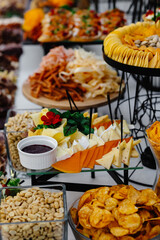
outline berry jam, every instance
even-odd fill
[[[32,144],[34,145],[31,145],[27,146],[22,149],[23,152],[34,154],[44,153],[49,151],[53,149],[52,148],[48,146],[44,145]]]

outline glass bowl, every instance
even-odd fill
[[[71,211],[72,208],[76,208],[77,210],[78,206],[79,200],[78,198],[72,205],[70,209],[69,208],[68,217],[69,224],[71,228],[76,240],[90,240],[90,239],[79,232],[76,228],[76,226],[72,218]]]
[[[57,193],[62,192],[63,194],[63,207],[64,211],[63,218],[58,220],[42,220],[24,221],[22,220],[23,216],[25,217],[26,213],[25,215],[21,216],[21,221],[15,219],[19,218],[15,213],[15,217],[14,215],[14,211],[10,211],[9,216],[11,213],[13,218],[12,222],[6,222],[2,221],[2,214],[0,217],[0,239],[4,240],[23,239],[30,239],[34,240],[38,239],[47,240],[47,239],[66,240],[68,235],[67,220],[68,219],[67,215],[67,211],[66,192],[65,185],[61,184],[52,184],[52,185],[28,186],[11,187],[3,188],[0,189],[0,203],[2,204],[4,200],[4,192],[6,191],[8,196],[15,196],[20,192],[23,190],[27,191],[27,189],[32,188],[38,187],[39,189],[43,191],[47,191],[51,193]],[[38,214],[40,212],[41,206],[39,206]],[[53,208],[53,212],[48,213],[52,215],[54,211],[54,209]],[[57,213],[59,213],[59,210],[56,210]],[[28,197],[27,201],[27,203],[29,199]],[[19,208],[20,210],[21,206],[21,204]],[[30,215],[35,215],[30,213]],[[34,200],[37,200],[38,196],[37,198]],[[24,197],[23,195],[21,198]],[[15,200],[18,201],[18,199]],[[26,207],[25,210],[27,209]],[[28,214],[29,217],[29,212]],[[29,207],[28,210],[29,211]]]
[[[78,209],[78,204],[80,199],[77,199],[72,205],[69,210],[68,215],[68,221],[74,235],[76,240],[91,240],[91,239],[82,234],[76,229],[76,225],[73,220],[71,213],[72,208],[74,208]],[[160,235],[157,236],[149,240],[158,240],[160,239]]]
[[[159,187],[160,181],[160,141],[159,143],[154,141],[148,137],[146,130],[150,128],[153,124],[154,123],[150,123],[149,126],[148,124],[145,130],[145,137],[147,141],[149,146],[150,146],[152,152],[155,159],[156,165],[157,174],[154,185],[154,189],[155,189],[158,195],[160,195],[160,185]]]

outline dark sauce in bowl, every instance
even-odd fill
[[[29,145],[21,149],[23,152],[34,154],[38,154],[47,152],[53,149],[53,148],[50,147],[45,145],[33,144],[34,145]]]

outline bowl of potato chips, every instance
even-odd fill
[[[148,189],[138,190],[132,186],[120,185],[109,187],[102,187],[95,189],[89,190],[82,195],[81,198],[74,202],[69,211],[69,223],[71,227],[76,239],[81,240],[85,239],[86,240],[90,239],[99,240],[109,239],[110,240],[132,240],[136,239],[137,240],[160,239],[160,199],[152,189]]]

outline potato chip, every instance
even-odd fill
[[[118,204],[118,200],[114,198],[110,197],[106,199],[104,203],[105,209],[109,210],[107,211],[112,211]]]
[[[100,187],[96,194],[96,199],[103,203],[105,202],[106,198],[107,198],[110,196],[108,195],[109,191],[109,187],[102,187],[101,189]]]
[[[151,230],[149,234],[149,237],[152,238],[158,235],[159,233],[160,235],[160,225],[156,225],[158,226],[154,226]]]
[[[118,238],[116,238],[110,233],[105,233],[103,231],[99,237],[99,240],[115,240]]]
[[[140,209],[138,212],[139,216],[140,215],[142,222],[142,223],[146,221],[150,218],[151,218],[151,213],[148,211],[144,209]]]
[[[92,228],[92,224],[91,226],[89,219],[91,214],[92,214],[93,210],[91,206],[87,204],[83,206],[78,212],[79,222],[84,228],[90,229]]]
[[[135,213],[139,210],[138,209],[129,199],[123,199],[125,200],[121,201],[118,207],[118,209],[121,214],[125,214],[127,215]]]
[[[99,228],[103,228],[107,226],[111,221],[114,221],[114,219],[111,213],[112,212],[107,211],[109,210],[98,208],[96,207],[91,214],[89,220],[92,227]]]
[[[129,231],[128,229],[125,229],[121,227],[114,227],[110,229],[111,232],[114,236],[119,237],[126,235],[130,232]]]
[[[104,230],[104,229],[91,228],[90,231],[90,235],[92,236],[92,240],[98,240],[102,232],[103,234]]]
[[[134,186],[129,186],[128,194],[127,198],[134,204],[136,204],[138,199],[140,196],[140,192],[133,187]]]
[[[136,213],[129,215],[119,215],[118,220],[119,225],[123,227],[124,228],[129,229],[129,231],[131,231],[137,229],[141,224],[141,220],[140,216]]]
[[[120,200],[127,198],[128,192],[128,187],[126,186],[121,188],[119,189],[121,190],[119,190],[115,193],[113,197]]]
[[[136,239],[130,236],[122,236],[124,237],[120,237],[119,240],[133,240]]]
[[[92,193],[90,192],[86,192],[85,195],[84,193],[80,199],[78,206],[78,210],[82,208],[84,204],[88,203],[92,200],[93,196],[92,198]]]
[[[78,222],[78,210],[76,208],[72,208],[70,211],[72,219],[73,219],[74,224],[77,224]]]
[[[90,234],[89,229],[83,228],[84,229],[77,228],[78,231],[85,236],[89,238],[90,238]]]

